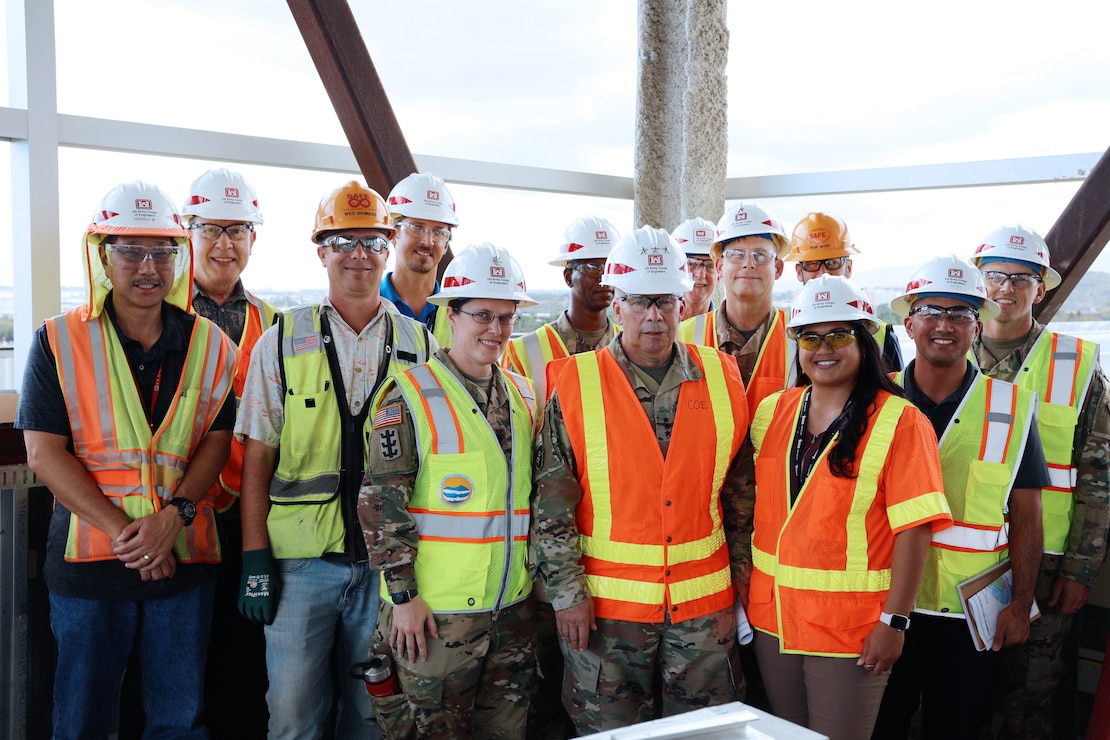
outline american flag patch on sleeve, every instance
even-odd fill
[[[399,402],[388,406],[380,410],[375,414],[372,425],[375,429],[381,427],[399,424],[401,421],[401,406]]]

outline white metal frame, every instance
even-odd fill
[[[12,143],[13,252],[15,276],[15,377],[20,377],[32,334],[43,319],[60,311],[60,270],[58,250],[43,247],[59,243],[59,148],[68,147],[358,174],[359,170],[349,147],[241,135],[60,114],[57,107],[54,13],[53,2],[38,0],[8,0],[8,56],[12,107],[0,107],[0,139]],[[726,198],[802,196],[1056,182],[1083,179],[1102,154],[1098,152],[987,161],[730,178],[726,186]],[[460,159],[415,155],[418,165],[452,182],[491,187],[627,199],[633,199],[633,178]]]

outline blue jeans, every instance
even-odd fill
[[[142,601],[96,600],[49,594],[51,626],[59,649],[54,685],[53,736],[56,740],[71,738],[106,738],[115,731],[123,673],[133,650],[138,650],[142,674],[142,702],[146,717],[145,738],[206,739],[210,736],[199,720],[202,706],[204,666],[212,614],[214,581],[210,579],[205,585],[179,595]]]
[[[282,591],[273,624],[265,627],[268,681],[267,704],[270,712],[269,735],[270,740],[306,740],[323,737],[327,717],[332,705],[333,683],[340,688],[335,740],[369,740],[381,737],[363,680],[350,676],[350,666],[366,660],[376,624],[379,574],[365,565],[336,562],[317,558],[276,560],[282,579]]]

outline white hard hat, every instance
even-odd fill
[[[786,332],[789,338],[795,338],[800,328],[807,325],[843,321],[857,321],[862,323],[872,335],[878,331],[879,325],[875,318],[874,309],[862,293],[843,276],[823,274],[805,283],[792,305]]]
[[[601,284],[611,286],[630,294],[653,295],[681,295],[693,289],[693,281],[688,270],[686,254],[665,230],[645,225],[625,235],[611,251],[607,259]]]
[[[521,307],[538,305],[526,293],[526,286],[522,270],[517,262],[506,249],[485,243],[468,247],[456,255],[445,270],[441,291],[427,298],[429,302],[439,306],[446,306],[451,300],[484,298],[514,301]]]
[[[711,255],[711,248],[716,236],[716,228],[713,222],[703,218],[695,217],[684,221],[671,232],[672,237],[684,251],[687,256],[702,255],[707,256]]]
[[[723,243],[736,238],[758,235],[769,235],[775,246],[777,255],[780,259],[787,255],[791,247],[790,241],[780,221],[766,208],[755,202],[741,202],[727,210],[718,222],[711,253],[714,259],[720,258],[723,251]]]
[[[576,220],[565,230],[563,242],[560,246],[558,256],[548,263],[553,266],[565,267],[568,262],[576,260],[603,259],[607,258],[613,246],[620,238],[620,234],[607,219],[595,216],[586,216]]]
[[[954,254],[934,258],[919,268],[907,285],[905,292],[889,302],[891,309],[900,317],[904,318],[908,316],[914,302],[924,295],[943,295],[967,301],[978,308],[980,320],[988,321],[997,316],[1000,310],[998,304],[988,298],[983,275],[971,262]]]
[[[192,183],[181,214],[187,218],[195,217],[222,220],[234,220],[262,225],[263,221],[255,191],[240,174],[221,167],[217,170],[209,170]]]
[[[389,209],[393,218],[404,217],[416,218],[444,223],[453,226],[458,226],[455,202],[444,181],[431,173],[412,173],[395,185],[388,197]]]
[[[135,180],[129,183],[121,183],[104,196],[86,231],[84,243],[83,266],[86,279],[86,319],[98,316],[101,312],[107,295],[113,288],[100,256],[100,250],[106,238],[112,236],[157,237],[172,239],[177,248],[177,255],[174,261],[174,281],[165,301],[186,311],[190,310],[193,283],[191,246],[187,230],[182,224],[174,203],[166,193],[154,185]]]
[[[984,237],[971,260],[980,267],[984,262],[999,260],[1024,262],[1034,267],[1043,268],[1043,277],[1046,288],[1050,290],[1059,286],[1061,282],[1061,275],[1050,266],[1050,256],[1048,247],[1044,239],[1032,229],[1019,225],[1011,225],[996,229]]]
[[[105,195],[87,230],[90,233],[110,235],[152,236],[180,238],[187,238],[188,234],[173,202],[168,195],[156,186],[136,180],[130,183],[121,183]]]

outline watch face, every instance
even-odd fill
[[[909,619],[902,615],[892,615],[890,625],[894,630],[905,631],[909,626]]]

